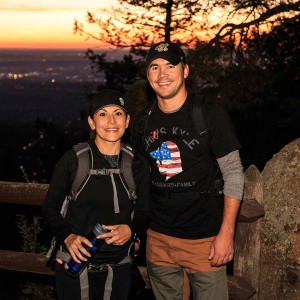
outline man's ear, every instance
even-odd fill
[[[189,74],[189,67],[186,63],[186,65],[184,65],[183,74],[184,72],[184,78],[187,78]]]

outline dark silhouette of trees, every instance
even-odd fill
[[[159,0],[149,1],[135,0],[129,1],[119,0],[119,6],[103,10],[100,16],[88,11],[86,25],[76,20],[73,31],[116,47],[137,49],[150,46],[157,41],[170,40],[192,48],[199,41],[209,41],[214,44],[222,41],[233,42],[237,46],[247,45],[249,39],[254,39],[278,26],[287,27],[287,25],[299,21],[300,1],[290,0],[234,0],[230,1],[224,0],[201,1],[171,0]],[[97,25],[97,33],[95,34],[85,26],[89,25]]]
[[[299,19],[300,1],[222,1],[226,13],[221,16],[219,24],[213,25],[212,29],[217,30],[214,37],[208,42],[199,42],[189,53],[189,63],[194,84],[206,89],[207,93],[213,93],[232,105],[236,104],[243,105],[262,103],[267,99],[279,97],[283,99],[289,95],[293,97],[299,94],[299,75],[300,68],[299,55],[300,47],[299,30],[300,24]]]
[[[286,0],[268,0],[248,1],[234,0],[232,1],[223,1],[227,3],[226,8],[227,14],[225,14],[225,21],[213,26],[217,31],[211,42],[230,41],[234,43],[236,47],[239,47],[247,45],[249,40],[255,40],[259,36],[263,35],[271,31],[276,27],[280,27],[284,28],[288,27],[288,24],[292,24],[299,21],[300,1]]]
[[[139,78],[144,77],[141,73],[141,61],[134,61],[134,56],[131,54],[127,54],[123,56],[123,60],[116,60],[112,62],[107,62],[106,59],[107,53],[98,54],[91,49],[89,49],[85,52],[87,57],[90,61],[92,71],[96,77],[100,72],[104,72],[106,80],[104,84],[98,86],[99,89],[104,88],[111,88],[115,89],[124,90],[125,86],[131,85]]]
[[[75,32],[80,33],[86,36],[117,47],[124,48],[129,47],[133,49],[137,49],[151,46],[154,43],[163,40],[171,40],[179,43],[183,45],[192,45],[204,37],[205,33],[206,21],[214,6],[212,1],[201,1],[193,0],[189,1],[179,0],[163,0],[145,1],[139,0],[125,1],[119,0],[119,6],[109,9],[103,10],[100,17],[91,12],[87,12],[87,24],[84,24],[76,20],[74,28]],[[85,28],[88,25],[97,25],[97,32],[95,35],[89,30]]]

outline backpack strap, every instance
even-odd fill
[[[214,156],[211,149],[209,139],[209,135],[205,124],[202,107],[205,101],[205,97],[203,95],[197,94],[193,94],[192,103],[192,107],[191,112],[192,110],[192,116],[193,124],[195,128],[197,133],[200,135],[202,143],[210,157],[214,158]]]
[[[144,110],[140,120],[139,123],[139,132],[140,140],[141,142],[139,146],[143,148],[141,149],[144,149],[144,145],[146,136],[146,129],[148,124],[149,118],[151,114],[157,103],[157,99],[155,97],[150,103]]]
[[[78,195],[84,187],[90,176],[89,172],[89,168],[91,168],[93,164],[93,158],[89,144],[87,142],[83,143],[72,146],[75,152],[77,157],[78,165],[75,177],[72,184],[70,192],[68,196],[66,196],[61,208],[60,212],[63,218],[65,217],[70,201],[75,201]]]
[[[209,134],[206,128],[206,127],[204,119],[202,107],[206,98],[202,95],[198,94],[193,94],[192,105],[192,114],[194,127],[195,127],[201,138],[202,143],[208,154],[213,161],[216,169],[216,171],[215,175],[213,179],[213,183],[212,190],[216,189],[219,195],[221,190],[222,192],[223,186],[223,181],[221,173],[220,168],[215,157],[211,148],[209,138]]]
[[[121,151],[122,149],[121,164],[121,179],[124,179],[124,182],[127,187],[129,198],[135,203],[137,197],[136,192],[136,187],[133,175],[132,168],[133,152],[132,148],[128,145],[122,144]]]
[[[84,143],[80,143],[73,146],[73,148],[77,156],[78,165],[77,167],[76,174],[71,187],[69,194],[65,199],[62,205],[60,212],[64,219],[66,214],[70,200],[76,201],[78,195],[81,191],[85,185],[91,175],[89,171],[93,164],[93,158],[89,144],[86,142]]]
[[[194,126],[199,134],[201,135],[199,136],[203,136],[208,134],[203,117],[202,106],[204,102],[204,96],[199,94],[195,94],[192,101],[192,114]]]
[[[92,169],[93,165],[93,157],[90,146],[87,142],[83,142],[85,143],[80,143],[74,146],[73,148],[77,156],[78,160],[78,165],[76,174],[74,179],[72,185],[70,193],[70,199],[75,201],[76,200],[78,195],[82,190],[87,182],[90,176],[89,170]]]
[[[107,277],[105,283],[103,300],[110,300],[111,298],[112,289],[113,277],[113,269],[111,265],[107,264],[108,272]],[[116,264],[119,265],[125,264],[132,263],[132,257],[130,256],[126,256],[125,258],[118,263]]]

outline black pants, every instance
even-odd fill
[[[56,262],[55,266],[56,288],[58,300],[81,300],[80,287],[80,283],[79,278],[75,278],[71,277],[64,271],[64,267]],[[113,269],[113,278],[112,287],[111,300],[127,300],[129,295],[131,280],[131,263],[120,265]],[[107,271],[88,271],[89,289],[89,300],[102,300],[104,293],[104,288],[107,275]]]

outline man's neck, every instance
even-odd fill
[[[182,91],[177,94],[172,98],[168,99],[160,98],[162,97],[157,97],[158,101],[158,104],[160,109],[165,112],[169,112],[176,111],[181,108],[181,107],[184,103],[186,101],[187,95],[187,91],[188,90],[184,89]]]

